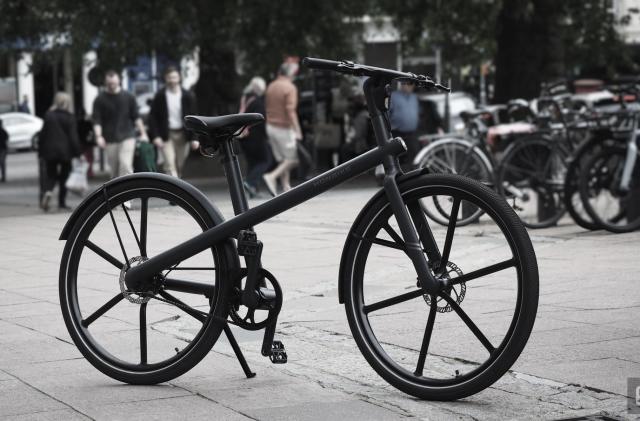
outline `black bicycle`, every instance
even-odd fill
[[[248,378],[253,375],[228,325],[254,330],[265,329],[261,353],[275,363],[287,362],[286,349],[274,336],[283,297],[277,278],[265,268],[262,257],[263,246],[253,227],[382,163],[385,169],[384,186],[363,208],[346,237],[339,273],[339,298],[345,307],[352,334],[367,361],[387,382],[407,393],[423,399],[451,400],[477,393],[495,382],[510,368],[524,348],[534,324],[538,299],[538,272],[534,251],[526,231],[514,211],[488,187],[462,176],[427,174],[425,170],[402,173],[396,157],[406,150],[403,140],[390,136],[386,105],[392,80],[412,81],[420,87],[450,90],[424,76],[351,63],[308,58],[303,61],[310,68],[368,77],[363,87],[377,140],[377,147],[249,210],[242,186],[242,176],[232,142],[244,128],[263,122],[260,114],[243,114],[214,117],[187,116],[186,127],[200,135],[205,153],[219,154],[223,163],[236,216],[226,221],[201,192],[181,180],[158,174],[140,173],[111,180],[89,196],[70,217],[60,237],[66,241],[60,269],[60,300],[65,323],[76,345],[91,364],[111,378],[131,384],[153,384],[170,380],[190,370],[209,352],[224,331]],[[436,196],[453,203],[449,225],[431,230],[422,204]],[[455,227],[462,207],[471,205],[484,210],[481,223],[486,236]],[[172,227],[180,226],[179,235]]]

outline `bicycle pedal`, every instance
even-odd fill
[[[271,353],[269,356],[270,359],[273,364],[282,364],[287,363],[287,354],[284,345],[281,341],[275,340],[272,342]]]

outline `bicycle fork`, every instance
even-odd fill
[[[434,252],[436,248],[435,241],[431,238],[434,244],[426,244],[425,245],[427,256],[423,251],[419,234],[416,226],[413,222],[410,214],[403,201],[396,179],[396,173],[392,171],[385,176],[383,186],[395,216],[405,244],[405,250],[412,262],[417,273],[420,286],[429,294],[436,294],[441,290],[446,287],[446,281],[437,279],[429,268],[429,263],[427,259],[428,254],[431,259],[435,258]],[[431,262],[432,265],[438,262]],[[426,243],[430,241],[425,240]]]

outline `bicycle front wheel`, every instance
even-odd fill
[[[220,335],[226,315],[227,278],[231,267],[228,245],[223,243],[196,255],[156,275],[152,284],[138,291],[129,291],[124,281],[124,275],[129,268],[219,223],[221,218],[203,205],[203,200],[180,185],[185,183],[157,175],[153,178],[134,175],[105,185],[101,192],[90,197],[67,239],[61,263],[59,290],[63,316],[71,338],[88,361],[105,374],[119,381],[134,384],[153,384],[170,380],[188,371],[206,355]]]
[[[538,303],[538,276],[536,258],[526,231],[516,215],[494,192],[481,184],[462,177],[446,175],[424,175],[400,184],[403,200],[411,215],[435,276],[449,281],[450,287],[431,296],[418,286],[416,272],[407,254],[389,203],[384,195],[377,196],[365,207],[354,224],[346,244],[341,268],[342,295],[352,334],[365,358],[378,374],[398,389],[421,399],[450,400],[462,398],[481,391],[499,379],[514,363],[523,349],[533,327]],[[465,204],[476,206],[486,214],[477,226],[457,227],[458,218],[451,218],[446,228],[436,226],[431,230],[420,202],[435,198],[452,199],[455,209]],[[439,249],[434,257],[434,248],[428,246],[430,236]]]

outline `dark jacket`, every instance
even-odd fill
[[[7,132],[1,124],[0,126],[0,151],[5,151],[8,147],[8,142],[9,136]]]
[[[239,144],[243,152],[251,162],[256,161],[265,161],[269,159],[270,151],[267,139],[265,124],[261,123],[246,129],[248,134],[239,140]],[[247,97],[247,104],[244,113],[259,113],[266,117],[264,96],[252,96]]]
[[[61,110],[51,110],[45,114],[43,127],[39,137],[39,151],[42,158],[47,161],[69,161],[74,157],[80,155],[80,146],[78,138],[75,117],[71,113]]]
[[[163,88],[156,93],[152,102],[149,114],[149,132],[150,138],[161,137],[164,141],[168,141],[169,137],[169,132],[168,109],[166,97],[166,88]],[[192,115],[196,113],[196,103],[194,95],[190,92],[182,88],[182,92],[181,99],[182,117],[188,115]]]

